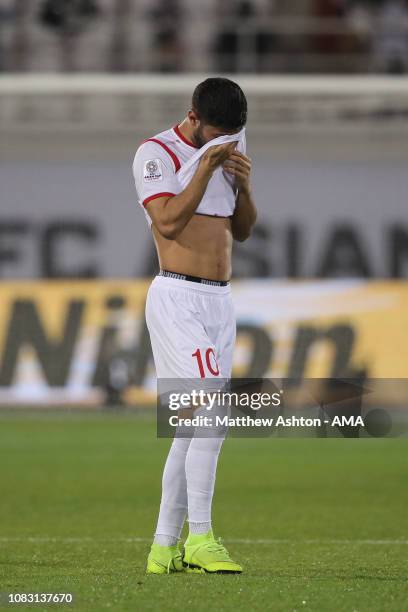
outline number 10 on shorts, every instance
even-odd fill
[[[212,376],[219,376],[219,370],[215,355],[213,348],[209,347],[205,352],[205,357],[203,361],[201,349],[198,348],[191,356],[196,359],[201,378],[206,378],[205,367]]]

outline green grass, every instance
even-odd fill
[[[215,533],[223,537],[233,556],[244,564],[245,572],[242,576],[194,575],[145,576],[144,568],[158,508],[161,470],[170,441],[156,439],[154,423],[148,416],[98,414],[92,415],[29,415],[0,416],[0,592],[73,592],[76,604],[62,609],[131,611],[191,610],[195,611],[230,610],[397,611],[408,610],[408,489],[408,444],[406,440],[276,439],[233,439],[226,441],[221,456],[214,506]],[[59,609],[37,605],[21,609]]]

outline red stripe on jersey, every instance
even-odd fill
[[[179,138],[186,144],[192,147],[197,149],[198,147],[184,136],[180,130],[178,125],[177,125],[173,127],[173,129]]]
[[[165,192],[161,192],[150,196],[143,201],[143,206],[145,206],[151,201],[158,198],[167,196],[172,197],[176,196],[175,195],[174,193]]]
[[[175,170],[177,173],[181,166],[181,164],[177,156],[176,155],[166,144],[155,138],[150,138],[146,140],[145,140],[143,144],[146,142],[154,142],[159,145],[169,154],[173,161],[175,168]]]

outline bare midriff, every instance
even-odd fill
[[[220,281],[229,281],[231,274],[231,262],[232,240],[231,222],[229,218],[224,218],[195,214],[177,238],[171,241],[159,234],[153,224],[152,229],[161,268],[176,273]]]

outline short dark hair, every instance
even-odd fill
[[[246,124],[247,118],[247,101],[244,93],[238,84],[226,78],[218,77],[208,78],[202,82],[195,88],[192,99],[192,108],[197,114],[200,120],[205,124],[224,129],[233,130],[241,128]]]

